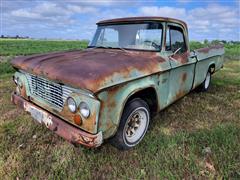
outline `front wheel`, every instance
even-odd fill
[[[110,141],[111,144],[119,149],[123,150],[127,150],[137,145],[142,139],[147,131],[150,119],[150,113],[149,108],[147,103],[141,99],[137,98],[132,100],[128,103],[124,109],[120,122],[118,130],[116,134]]]
[[[211,79],[211,73],[212,72],[208,71],[205,78],[204,82],[199,86],[199,90],[204,92],[207,91],[210,85]]]

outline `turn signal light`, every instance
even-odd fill
[[[79,114],[75,114],[74,116],[74,120],[75,124],[80,125],[82,124],[82,119],[80,115]]]

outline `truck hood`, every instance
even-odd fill
[[[166,60],[162,58],[155,52],[132,51],[116,49],[111,49],[91,48],[83,51],[74,51],[51,53],[29,56],[25,56],[16,58],[11,61],[12,66],[14,67],[33,74],[38,75],[58,83],[62,83],[77,88],[85,89],[95,93],[100,90],[105,88],[111,86],[155,73],[161,70],[161,64],[166,62]]]

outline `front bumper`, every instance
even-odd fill
[[[29,112],[28,107],[32,107],[40,111],[44,114],[42,124],[45,124],[46,127],[65,139],[74,144],[80,144],[84,145],[88,147],[97,147],[101,145],[103,141],[102,131],[96,134],[91,134],[77,128],[54,115],[41,108],[26,100],[19,96],[14,93],[12,93],[11,100],[12,102],[27,112]]]

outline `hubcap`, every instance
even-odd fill
[[[210,83],[210,72],[208,72],[206,77],[204,85],[205,89],[207,89]]]
[[[125,133],[125,137],[127,141],[127,142],[131,143],[135,143],[139,141],[143,136],[144,135],[149,122],[149,114],[147,110],[145,108],[141,107],[132,112],[127,121],[125,125],[124,131]]]

